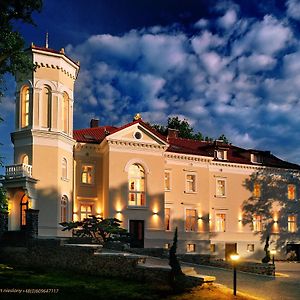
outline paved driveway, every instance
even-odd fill
[[[243,292],[268,300],[291,300],[300,299],[300,264],[276,263],[277,269],[276,267],[277,272],[286,274],[289,277],[277,276],[274,278],[267,276],[253,274],[241,272],[238,272],[237,277],[237,290]],[[206,265],[194,268],[200,273],[208,275],[212,275],[217,277],[216,282],[226,285],[228,287],[232,288],[232,271],[208,267]]]
[[[241,272],[238,272],[237,277],[237,290],[267,300],[295,300],[300,299],[300,263],[290,263],[276,262],[276,272],[280,273],[283,275],[274,277]],[[182,264],[182,266],[193,266],[198,273],[206,275],[216,276],[216,282],[225,285],[230,288],[232,288],[232,270],[219,269],[219,268],[189,264]],[[150,261],[154,264],[167,264],[167,260],[153,259],[151,257]],[[284,274],[288,276],[283,276]]]

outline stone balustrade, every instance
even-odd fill
[[[6,166],[6,170],[5,175],[7,178],[26,177],[24,176],[32,177],[32,167],[31,165],[23,164],[16,164],[14,165]]]

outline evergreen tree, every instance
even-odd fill
[[[174,233],[173,243],[169,251],[169,264],[171,267],[171,282],[174,283],[174,282],[178,276],[183,275],[179,262],[176,255],[177,245],[177,226]]]

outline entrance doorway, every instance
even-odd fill
[[[131,239],[130,240],[130,247],[133,248],[143,248],[144,246],[144,220],[129,220],[129,231]]]
[[[228,260],[230,259],[230,255],[236,253],[237,253],[237,243],[225,243],[225,259]]]
[[[29,200],[26,194],[24,194],[21,199],[20,204],[20,229],[22,230],[26,228],[26,210],[28,210],[29,206]]]

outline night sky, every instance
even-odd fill
[[[258,1],[162,0],[85,0],[67,1],[45,0],[42,13],[33,15],[37,27],[22,24],[18,27],[24,35],[28,46],[32,43],[39,46],[45,46],[45,32],[49,31],[49,47],[58,50],[64,46],[67,55],[80,62],[81,67],[75,90],[74,128],[88,127],[91,117],[98,117],[101,125],[120,125],[131,121],[135,113],[140,112],[145,122],[166,124],[167,118],[175,115],[187,119],[196,130],[215,138],[224,133],[233,145],[270,151],[277,156],[292,162],[300,163],[300,102],[300,1],[295,0],[281,1]],[[6,164],[12,163],[12,147],[9,134],[14,127],[14,81],[8,77],[6,96],[1,105],[1,114],[5,120],[1,125],[0,141],[4,144],[0,150]]]

